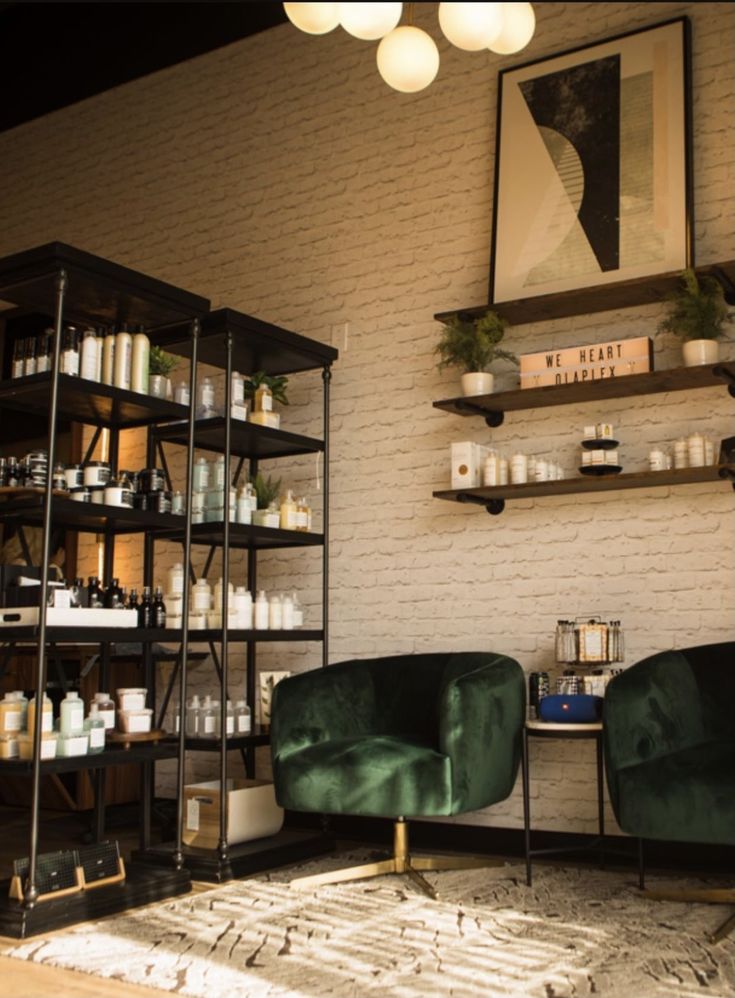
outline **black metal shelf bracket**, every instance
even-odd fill
[[[718,365],[713,368],[713,374],[728,383],[728,391],[731,396],[735,398],[735,374],[728,368],[722,365]]]
[[[503,410],[495,410],[489,411],[483,407],[466,399],[458,399],[455,403],[457,411],[483,416],[487,425],[491,428],[497,428],[503,424],[505,415]]]
[[[461,492],[457,494],[456,499],[459,503],[480,505],[484,507],[487,513],[494,516],[502,513],[505,508],[505,500],[497,498],[489,499],[478,496],[472,495],[468,493]]]
[[[720,478],[724,480],[729,479],[734,490],[735,490],[735,470],[731,467],[721,467],[718,473]]]

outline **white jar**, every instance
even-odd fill
[[[207,580],[203,578],[198,580],[192,588],[191,595],[191,610],[195,613],[207,613],[212,607],[212,597],[211,588]]]
[[[687,441],[688,449],[688,461],[689,467],[702,467],[705,463],[705,446],[704,437],[699,433],[694,433],[689,436]]]
[[[236,514],[236,522],[240,524],[250,524],[252,521],[252,508],[249,493],[246,486],[241,486],[237,493]]]
[[[666,470],[666,456],[664,451],[659,448],[654,448],[649,453],[649,467],[652,472],[657,472]]]
[[[223,613],[223,581],[221,577],[214,586],[214,608],[217,613]],[[232,598],[234,591],[233,582],[228,582],[228,615],[232,604]]]
[[[269,606],[265,591],[260,590],[254,604],[254,629],[267,629],[269,625]]]
[[[493,487],[499,485],[499,459],[496,451],[491,450],[486,457],[483,468],[483,486],[488,487]]]
[[[688,443],[686,438],[678,438],[674,444],[674,467],[677,469],[684,469],[688,467]]]
[[[282,629],[283,624],[282,603],[282,598],[278,594],[270,598],[269,607],[269,629],[277,630]]]
[[[235,615],[235,626],[237,629],[248,630],[252,628],[253,624],[253,608],[252,597],[249,591],[243,586],[238,586],[232,598],[232,604]]]
[[[195,460],[193,472],[193,484],[192,488],[194,492],[205,492],[209,489],[210,481],[210,466],[208,461],[205,457],[201,456]]]
[[[500,457],[499,462],[499,469],[498,473],[499,481],[499,485],[503,486],[508,484],[509,478],[509,463],[507,459],[508,458]]]
[[[214,383],[210,377],[205,377],[199,383],[197,387],[197,401],[196,414],[197,418],[209,418],[216,415],[215,402],[215,390]]]
[[[716,463],[714,442],[711,437],[704,437],[705,463],[708,466]]]
[[[292,630],[294,627],[294,606],[292,597],[289,595],[284,595],[282,601],[282,629],[287,630]]]
[[[510,471],[511,483],[516,484],[522,484],[527,482],[528,462],[527,456],[522,453],[516,453],[511,457]]]
[[[548,461],[543,458],[537,458],[535,464],[535,481],[539,482],[548,480]]]
[[[174,390],[174,401],[178,404],[186,406],[189,406],[190,396],[189,385],[186,381],[182,381],[178,382]]]

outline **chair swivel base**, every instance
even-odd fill
[[[441,856],[411,856],[408,847],[408,826],[405,820],[401,818],[394,822],[394,845],[393,856],[387,859],[349,868],[297,878],[290,882],[290,886],[301,887],[312,887],[374,877],[385,874],[406,874],[416,886],[426,893],[431,899],[437,900],[437,892],[420,871],[431,871],[465,869],[497,866],[501,865],[501,861],[487,858]]]
[[[641,893],[644,896],[653,900],[664,900],[688,902],[735,904],[735,889],[718,888],[708,889],[654,889],[644,888]],[[722,939],[735,929],[735,913],[727,918],[714,932],[709,935],[709,942],[713,944]]]

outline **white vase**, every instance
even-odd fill
[[[718,362],[719,358],[719,344],[717,340],[711,339],[695,339],[684,342],[682,347],[684,364],[686,366],[696,366],[714,364]]]
[[[492,373],[484,372],[470,372],[461,375],[461,387],[463,396],[475,396],[489,394],[493,392],[494,377]]]
[[[151,374],[149,377],[149,395],[164,399],[167,397],[167,379],[164,375],[156,374]]]

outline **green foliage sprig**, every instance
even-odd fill
[[[286,393],[286,388],[288,381],[288,377],[284,376],[271,376],[259,370],[246,379],[244,383],[246,397],[253,398],[257,389],[263,385],[269,387],[272,393],[273,400],[281,403],[285,405],[289,405]]]
[[[150,347],[149,362],[149,374],[167,377],[171,374],[178,364],[179,358],[167,353],[159,346],[154,345]]]
[[[704,275],[698,277],[693,269],[688,268],[681,274],[679,287],[669,298],[669,311],[659,325],[658,331],[673,333],[684,340],[703,339],[717,340],[725,335],[723,327],[731,317],[721,284],[713,277]]]
[[[485,371],[496,359],[503,359],[518,365],[518,359],[515,354],[503,349],[499,346],[510,323],[492,310],[475,319],[468,319],[455,315],[444,323],[440,339],[435,351],[440,357],[437,369],[442,370],[448,367],[458,367],[465,373]]]
[[[269,475],[266,479],[259,471],[255,476],[251,476],[249,480],[255,489],[258,509],[266,509],[279,497],[281,490],[281,479],[273,480]]]

